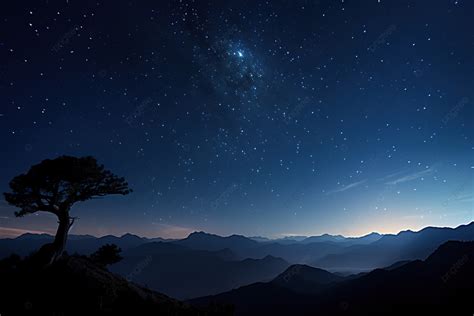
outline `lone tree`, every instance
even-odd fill
[[[54,241],[48,245],[48,263],[54,262],[64,251],[69,230],[74,223],[75,217],[70,217],[70,210],[75,203],[108,195],[116,194],[125,195],[131,192],[125,179],[115,175],[110,171],[105,169],[103,165],[99,165],[94,157],[89,156],[85,157],[61,156],[52,160],[48,159],[36,165],[32,166],[26,174],[22,174],[12,179],[10,183],[11,192],[4,193],[5,199],[8,203],[19,208],[15,215],[20,217],[41,211],[56,214],[59,223]]]

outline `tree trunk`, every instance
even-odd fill
[[[70,218],[67,211],[66,215],[58,216],[59,220],[58,223],[59,223],[53,244],[53,251],[51,255],[51,259],[49,263],[50,264],[57,260],[63,254],[66,244],[68,233],[70,228],[74,222],[74,218]]]

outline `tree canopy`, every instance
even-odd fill
[[[117,245],[113,244],[106,244],[102,246],[95,252],[90,256],[91,260],[100,265],[105,266],[116,263],[123,259],[121,255],[120,254],[122,250]]]
[[[116,176],[110,171],[105,169],[103,165],[99,165],[94,157],[89,156],[80,158],[69,156],[62,156],[55,159],[47,159],[36,165],[32,166],[28,172],[15,177],[10,183],[11,193],[4,193],[6,201],[10,204],[21,209],[14,214],[19,217],[40,211],[50,212],[59,216],[62,211],[69,210],[74,203],[88,200],[94,198],[114,194],[118,194],[125,195],[131,192],[124,178]]]

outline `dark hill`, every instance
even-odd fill
[[[344,278],[340,276],[330,273],[328,271],[304,265],[292,265],[272,281],[272,283],[281,287],[287,288],[299,293],[316,293],[326,288],[329,284],[342,281]]]
[[[18,258],[11,257],[0,262],[0,303],[0,315],[123,315],[213,315],[213,312],[200,310],[178,301],[130,282],[95,264],[85,257],[65,256],[48,268],[35,268],[34,262],[28,259],[22,261]],[[224,310],[219,310],[216,315],[226,314]]]

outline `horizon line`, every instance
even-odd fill
[[[287,237],[302,237],[306,238],[315,237],[320,237],[325,235],[334,236],[341,236],[344,238],[360,238],[374,233],[382,236],[397,235],[403,232],[419,232],[428,228],[446,228],[455,229],[460,227],[469,225],[474,223],[473,221],[455,226],[426,226],[417,230],[413,230],[409,229],[401,230],[395,233],[382,233],[374,231],[357,236],[347,236],[340,234],[333,234],[325,233],[317,235],[282,235],[282,237],[276,238],[271,238],[263,236],[248,236],[240,234],[221,235],[209,232],[201,231],[196,230],[181,238],[169,238],[158,236],[151,237],[143,236],[130,232],[126,232],[119,236],[112,234],[97,235],[91,234],[71,234],[68,236],[90,236],[96,238],[102,238],[108,236],[120,238],[126,235],[132,235],[140,238],[151,239],[159,238],[165,240],[179,240],[188,238],[191,234],[198,233],[203,233],[222,237],[241,236],[249,239],[258,238],[263,238],[272,241],[283,239]],[[54,237],[54,234],[39,230],[32,230],[9,227],[0,227],[0,239],[14,239],[28,234],[35,235],[46,235]],[[11,232],[23,232],[15,236],[11,235],[3,235],[2,231]]]

